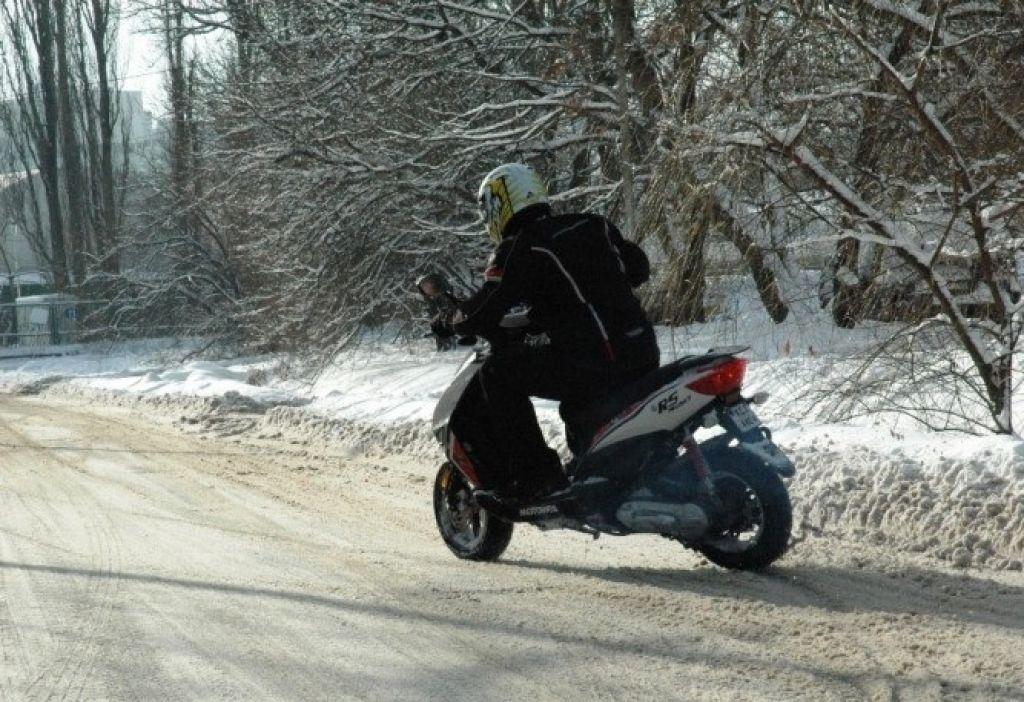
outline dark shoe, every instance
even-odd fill
[[[473,494],[478,505],[489,513],[509,521],[521,521],[520,510],[526,505],[518,498],[505,495],[492,490],[476,490]]]
[[[550,449],[547,449],[529,464],[530,468],[520,469],[512,469],[511,474],[520,476],[513,482],[499,489],[474,491],[474,495],[479,505],[489,512],[508,520],[521,521],[559,514],[554,504],[565,498],[565,494],[569,485],[557,453]]]
[[[568,488],[569,483],[559,463],[558,469],[553,469],[542,474],[531,477],[524,481],[520,496],[524,501],[533,502],[543,501]]]

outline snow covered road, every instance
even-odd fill
[[[600,539],[519,529],[503,562],[489,565],[457,562],[437,539],[430,508],[431,465],[414,464],[407,458],[372,459],[331,455],[277,439],[227,441],[158,424],[132,410],[46,397],[0,396],[0,697],[6,699],[678,699],[695,700],[1024,699],[1024,577],[1020,573],[950,569],[936,561],[878,546],[809,535],[768,575],[726,572],[659,538]]]

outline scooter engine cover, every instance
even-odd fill
[[[649,533],[668,534],[687,540],[697,540],[707,531],[710,521],[707,514],[699,505],[692,503],[672,503],[649,500],[631,500],[626,502],[617,510],[616,517],[621,523],[632,531]]]

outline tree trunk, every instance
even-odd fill
[[[171,113],[170,164],[172,189],[174,197],[181,198],[187,193],[189,177],[189,156],[192,142],[189,132],[186,71],[183,42],[183,19],[180,8],[166,8],[165,13],[165,46],[168,63],[168,95]],[[179,225],[183,231],[188,228],[184,217]]]
[[[62,170],[66,193],[68,212],[67,226],[69,235],[71,270],[73,283],[80,284],[84,282],[86,274],[85,256],[88,221],[85,204],[85,189],[79,143],[75,127],[71,82],[71,68],[68,58],[69,42],[65,3],[58,3],[56,10],[56,51],[57,81],[61,138]]]
[[[848,237],[840,240],[837,244],[836,251],[832,264],[833,287],[832,314],[835,324],[842,328],[854,328],[861,317],[864,304],[862,288],[857,277],[860,243],[856,238]]]
[[[91,81],[91,69],[88,56],[84,44],[88,31],[85,26],[83,17],[81,12],[76,19],[75,35],[83,43],[75,53],[78,76],[78,89],[76,95],[78,100],[79,132],[82,141],[84,160],[83,169],[87,183],[89,203],[87,210],[90,222],[87,232],[86,249],[88,254],[98,260],[101,247],[98,237],[103,228],[101,213],[99,180],[100,162],[100,139],[97,125],[98,119],[98,111],[95,100],[95,88]]]
[[[254,36],[260,28],[260,20],[258,12],[258,5],[250,0],[227,0],[225,5],[236,41],[236,58],[239,81],[244,85],[249,83],[253,77],[253,69],[254,51],[253,44]]]
[[[675,259],[670,262],[670,271],[662,293],[663,297],[658,316],[662,322],[673,326],[677,325],[706,322],[707,318],[704,300],[706,289],[705,247],[707,236],[707,230],[701,226],[693,229],[683,242],[683,249]]]
[[[634,235],[634,213],[636,198],[634,178],[634,164],[635,160],[632,119],[629,108],[629,86],[628,45],[632,42],[634,15],[633,0],[612,0],[612,8],[614,31],[614,50],[616,69],[617,88],[616,92],[619,114],[619,154],[622,186],[623,218],[621,229],[628,238]]]
[[[35,14],[35,24],[33,28],[38,57],[40,98],[43,106],[43,124],[38,137],[39,165],[45,191],[47,204],[54,285],[57,290],[65,290],[68,285],[67,261],[60,195],[60,183],[58,149],[58,132],[59,112],[54,60],[54,38],[52,16],[49,0],[34,0]]]
[[[764,251],[750,236],[746,234],[732,216],[716,201],[711,204],[716,219],[723,224],[722,230],[723,236],[739,250],[748,266],[754,279],[759,296],[771,319],[777,323],[783,322],[788,316],[789,309],[781,294],[774,274],[766,260]]]
[[[868,277],[862,276],[859,264],[862,244],[854,237],[845,237],[837,243],[833,261],[834,293],[832,308],[832,316],[838,327],[852,328],[860,321],[871,304],[869,299],[872,279],[877,275],[877,270],[867,271]],[[882,117],[884,102],[877,97],[867,97],[864,101],[864,110],[854,158],[850,168],[857,174],[854,180],[854,187],[860,192],[868,192],[871,185],[871,174],[877,165],[883,140],[880,135],[884,124]],[[894,38],[886,60],[895,66],[906,56],[911,47],[912,28],[908,25],[901,29]],[[884,92],[884,79],[880,71],[866,89],[879,93]],[[854,226],[849,217],[844,215],[842,220],[847,228]]]
[[[114,135],[117,118],[111,99],[109,43],[111,39],[111,10],[109,0],[91,0],[93,19],[91,30],[92,47],[96,62],[98,89],[98,109],[100,160],[99,183],[101,233],[97,237],[102,268],[106,273],[117,274],[120,268],[117,247],[117,235],[118,223],[115,192],[116,186],[113,162]]]

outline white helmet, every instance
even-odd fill
[[[534,170],[523,164],[514,163],[502,165],[490,172],[481,183],[478,194],[478,201],[489,236],[496,243],[500,242],[504,229],[515,214],[528,206],[548,203],[548,195],[546,187]]]

